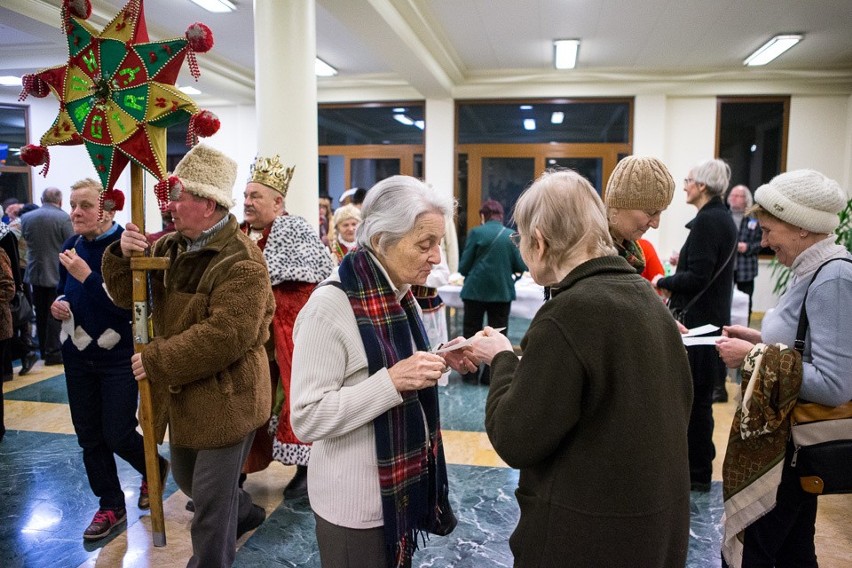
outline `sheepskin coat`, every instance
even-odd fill
[[[154,337],[142,353],[142,361],[152,386],[157,439],[161,444],[168,424],[171,444],[196,449],[210,449],[234,445],[268,420],[271,401],[269,369],[264,345],[269,336],[269,327],[275,307],[267,269],[260,249],[240,231],[236,219],[230,214],[227,224],[201,250],[186,252],[186,240],[178,232],[167,235],[154,244],[153,254],[171,259],[168,270],[151,272]],[[132,302],[132,284],[130,260],[122,256],[120,243],[114,243],[104,256],[103,275],[108,291],[117,305],[130,308]]]

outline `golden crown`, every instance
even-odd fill
[[[286,197],[289,184],[294,174],[295,166],[287,168],[282,164],[278,155],[273,158],[257,157],[254,164],[250,167],[250,176],[249,181],[260,183],[277,191]]]

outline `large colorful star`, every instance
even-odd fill
[[[152,42],[148,38],[142,0],[131,0],[100,33],[85,21],[91,10],[89,1],[65,0],[63,4],[63,27],[68,39],[69,59],[65,65],[50,68],[25,77],[23,95],[45,96],[52,91],[59,101],[59,113],[52,126],[41,138],[41,146],[27,146],[21,157],[32,165],[45,164],[44,175],[49,164],[46,146],[84,144],[106,191],[111,189],[129,161],[133,160],[161,181],[167,178],[165,163],[166,128],[189,120],[191,139],[197,134],[210,135],[218,129],[218,119],[208,111],[199,112],[193,100],[177,89],[174,84],[185,58],[189,54],[192,74],[197,78],[198,70],[193,53],[207,51],[212,45],[212,35],[205,25],[198,23],[191,25],[183,38]]]

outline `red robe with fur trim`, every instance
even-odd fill
[[[272,345],[268,347],[272,382],[273,402],[278,386],[283,390],[284,401],[279,415],[271,417],[275,436],[266,425],[258,429],[250,452],[243,469],[244,474],[264,470],[274,458],[288,465],[307,465],[310,445],[300,441],[293,432],[290,423],[290,385],[293,351],[292,333],[296,318],[318,282],[323,280],[333,271],[333,262],[313,228],[302,217],[285,215],[276,219],[272,225],[266,228],[257,244],[263,252],[269,270],[276,307],[271,326],[271,337]],[[250,231],[245,222],[241,228],[246,234]]]

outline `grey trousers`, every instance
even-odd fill
[[[353,529],[332,524],[315,514],[316,526],[316,533],[322,568],[380,568],[386,566],[388,562],[383,532],[383,527],[368,529]]]
[[[191,536],[193,555],[187,564],[187,568],[229,568],[235,561],[237,522],[247,517],[253,505],[250,495],[238,487],[239,475],[254,438],[253,431],[242,441],[230,447],[205,450],[198,450],[175,446],[170,446],[172,475],[181,490],[192,499],[195,505],[195,513],[191,526]]]

